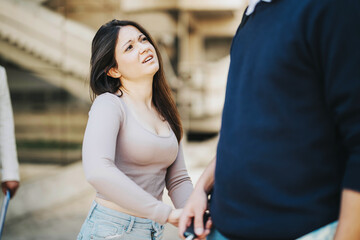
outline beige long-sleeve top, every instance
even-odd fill
[[[183,208],[193,188],[185,166],[182,148],[178,143],[175,134],[170,130],[170,136],[159,136],[143,127],[136,119],[121,97],[107,92],[96,97],[91,108],[83,142],[83,165],[86,177],[89,183],[96,189],[98,197],[108,200],[128,210],[136,215],[153,220],[162,224],[166,222],[172,208],[161,201],[165,185],[169,195],[176,208]]]
[[[7,80],[6,73],[4,68],[0,66],[0,149],[1,171],[1,182],[10,181],[19,181],[19,166],[17,156],[15,139],[14,128],[14,124],[12,108],[8,86]]]

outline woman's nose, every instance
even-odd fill
[[[140,47],[139,53],[141,54],[146,53],[149,49],[149,47],[145,44],[141,44]]]

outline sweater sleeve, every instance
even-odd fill
[[[89,118],[84,136],[83,147],[83,166],[85,174],[87,180],[98,192],[109,200],[130,211],[139,216],[153,220],[161,224],[165,224],[171,211],[171,207],[156,199],[150,194],[145,191],[116,167],[115,162],[116,143],[119,130],[124,116],[121,107],[114,97],[108,94],[104,94],[96,97],[89,114]]]
[[[320,68],[324,77],[325,94],[326,102],[334,120],[341,144],[344,146],[348,156],[346,165],[345,174],[343,181],[343,187],[358,191],[360,191],[360,88],[360,2],[351,0],[335,1],[331,0],[322,10],[320,17],[322,18],[318,18],[316,31],[313,32],[318,44],[316,45]]]
[[[182,144],[180,143],[178,152],[177,157],[173,164],[167,169],[166,180],[166,188],[168,189],[168,193],[173,203],[176,208],[183,208],[193,189],[193,186],[185,165],[184,156],[182,146]]]
[[[2,178],[2,182],[9,181],[20,181],[19,172],[19,166],[17,156],[14,129],[14,124],[12,108],[6,75],[4,68],[0,67],[0,158],[2,166],[1,173]]]

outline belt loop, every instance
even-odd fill
[[[154,236],[156,239],[159,235],[161,231],[161,225],[154,221],[152,221],[152,225],[154,232]]]
[[[155,221],[151,221],[153,230],[157,231],[157,227]]]
[[[130,216],[130,223],[127,228],[126,233],[130,233],[134,224],[135,220],[135,217],[134,216]]]
[[[91,219],[90,218],[92,215],[97,205],[97,204],[94,200],[93,203],[89,212],[87,219]]]

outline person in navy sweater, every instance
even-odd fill
[[[203,230],[202,217],[206,207],[208,193],[213,189],[210,210],[214,227],[207,239],[275,240],[290,239],[333,239],[360,240],[360,0],[277,0],[255,1],[250,2],[232,43],[231,56],[226,95],[216,159],[207,168],[199,180],[183,212],[179,226],[179,235],[183,233],[191,218],[195,217],[195,233],[204,238],[210,231],[211,221]]]

